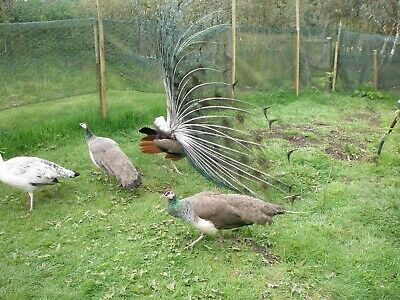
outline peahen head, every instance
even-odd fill
[[[80,123],[79,126],[83,128],[84,130],[85,128],[85,136],[86,140],[90,139],[93,135],[90,130],[88,124],[84,122]]]
[[[167,190],[164,192],[164,196],[169,200],[172,201],[172,200],[176,199],[176,197],[175,193],[171,190]]]

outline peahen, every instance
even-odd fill
[[[33,211],[33,194],[36,189],[46,185],[52,185],[58,183],[58,179],[67,177],[72,178],[79,176],[79,173],[62,167],[50,161],[35,157],[15,157],[5,161],[4,162],[0,153],[0,181],[15,188],[25,191],[29,194],[28,202],[30,207],[29,211]]]
[[[141,151],[148,154],[165,153],[167,159],[176,160],[187,157],[192,165],[204,176],[219,184],[241,193],[245,193],[262,198],[257,192],[261,187],[276,186],[283,191],[279,180],[273,178],[265,171],[267,164],[263,147],[260,143],[262,138],[249,130],[262,127],[263,109],[254,104],[230,97],[235,84],[230,83],[229,59],[227,38],[230,27],[224,20],[224,11],[220,9],[194,20],[186,13],[194,1],[171,1],[161,14],[158,30],[159,54],[161,58],[167,102],[167,117],[161,116],[155,118],[154,128],[144,127],[138,131],[146,135],[139,143]]]
[[[201,236],[188,246],[191,248],[204,237],[204,234],[209,235],[215,235],[221,229],[231,229],[254,224],[258,224],[263,225],[267,223],[271,223],[273,216],[284,213],[285,209],[281,206],[269,203],[246,195],[232,194],[224,194],[217,192],[202,192],[186,198],[179,201],[173,191],[167,190],[164,194],[168,199],[167,211],[171,215],[185,220],[201,231]]]
[[[121,149],[115,141],[109,138],[95,136],[91,131],[87,123],[81,123],[79,124],[85,131],[85,138],[87,142],[89,150],[89,156],[94,164],[105,171],[110,175],[116,177],[120,183],[122,187],[129,189],[139,187],[142,182],[140,174],[126,154]]]

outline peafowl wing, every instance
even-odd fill
[[[105,170],[109,174],[116,177],[124,188],[131,188],[139,186],[141,183],[141,177],[139,173],[125,153],[121,150],[117,143],[113,140],[108,138],[98,137],[94,137],[88,141],[89,150],[91,154],[91,157],[96,165]]]

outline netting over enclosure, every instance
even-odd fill
[[[36,102],[82,94],[98,92],[98,27],[96,18],[78,19],[24,23],[0,23],[0,109]],[[237,0],[236,76],[238,89],[272,91],[278,89],[286,90],[293,89],[296,76],[296,47],[295,6],[291,4],[267,6],[266,2]],[[104,29],[106,68],[106,89],[111,90],[134,90],[150,92],[164,92],[157,46],[157,23],[163,5],[136,1],[130,12],[128,3],[121,12],[121,17],[114,11],[103,21]],[[384,35],[360,33],[348,30],[344,25],[339,44],[337,90],[350,91],[370,85],[399,93],[400,88],[400,54],[398,34]],[[310,20],[318,19],[308,11],[304,11],[301,21],[300,70],[300,89],[312,87],[328,90],[331,85],[334,66],[335,44],[338,38],[337,26],[323,26],[319,23],[311,24]],[[231,0],[219,1],[192,1],[185,20],[189,23],[200,15],[220,9],[224,10],[223,19],[229,25],[231,21]],[[227,68],[231,68],[232,55],[231,34],[228,28],[223,53],[228,63]],[[216,49],[214,60],[221,55],[220,49]]]
[[[94,38],[93,29],[94,19],[87,19],[83,20],[74,20],[5,24],[0,24],[0,91],[1,95],[0,102],[1,109],[28,103],[63,98],[70,96],[94,92],[98,90],[97,76],[94,47]]]
[[[134,20],[104,20],[106,58],[107,66],[107,88],[112,89],[134,90],[150,92],[163,92],[161,70],[158,58],[156,38],[157,32],[156,24],[154,21],[135,18]]]
[[[347,31],[342,32],[340,54],[339,75],[340,85],[345,91],[353,90],[367,84],[371,84],[374,80],[375,75],[379,88],[385,90],[400,89],[400,45],[398,40],[393,36],[387,36],[372,34],[366,34]],[[374,66],[374,51],[376,51],[377,66]]]

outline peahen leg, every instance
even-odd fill
[[[193,249],[194,245],[196,244],[204,238],[204,234],[201,234],[200,237],[190,244],[188,246],[189,249]]]

